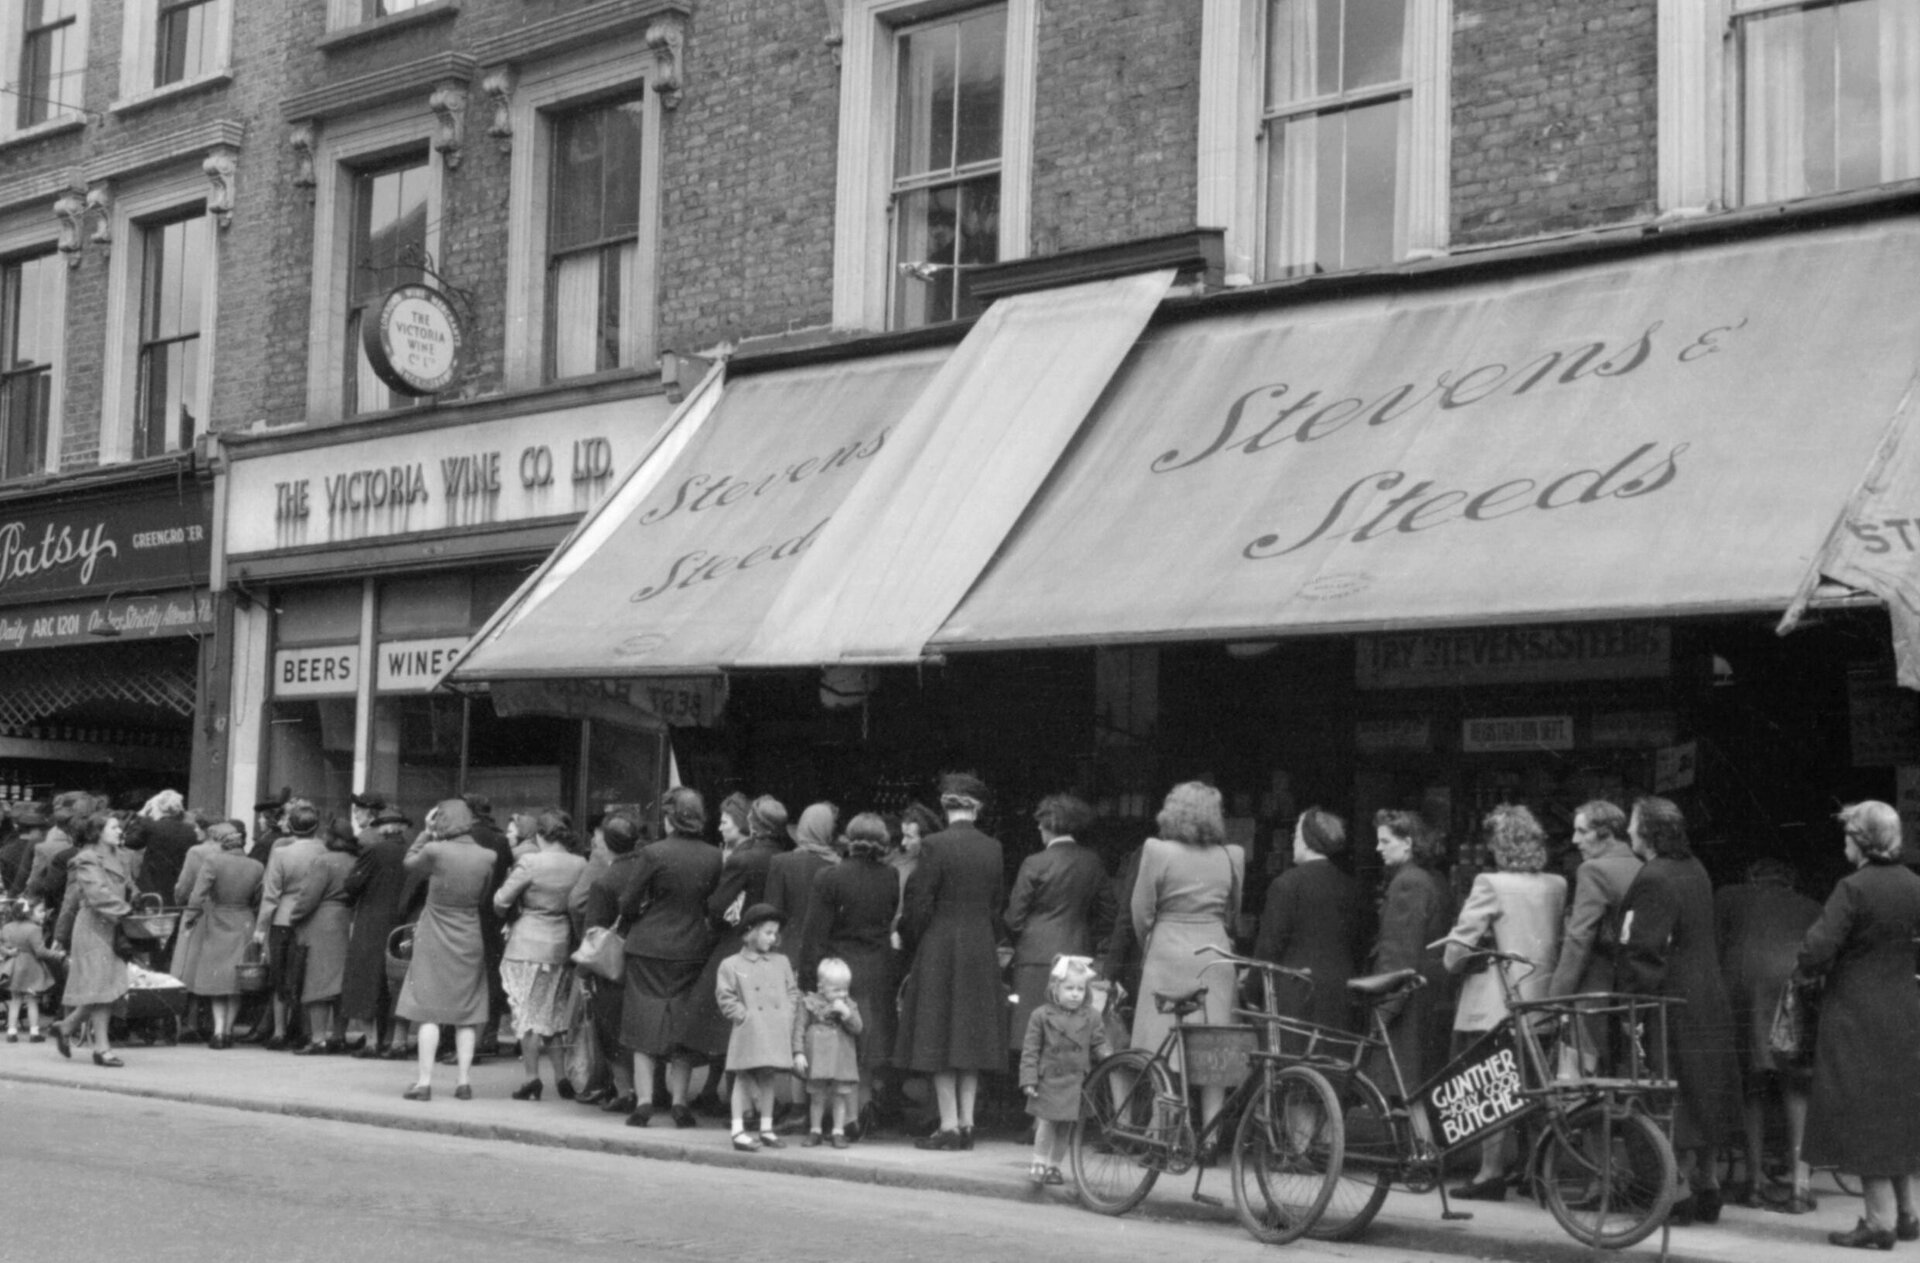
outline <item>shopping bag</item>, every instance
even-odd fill
[[[622,981],[624,973],[624,938],[611,927],[591,927],[585,931],[580,945],[569,957],[574,963],[593,975],[611,982]]]
[[[576,1093],[585,1093],[591,1089],[600,1058],[590,999],[582,994],[574,1007],[574,1018],[569,1028],[565,1072]]]
[[[1769,1031],[1768,1041],[1769,1051],[1777,1058],[1790,1062],[1803,1062],[1811,1059],[1815,1034],[1815,1018],[1812,990],[1808,984],[1790,980],[1782,990]]]
[[[266,991],[269,985],[268,970],[264,957],[264,947],[255,940],[246,946],[240,962],[235,968],[235,987],[238,994],[258,994]]]

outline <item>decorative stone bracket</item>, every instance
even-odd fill
[[[83,248],[83,230],[86,213],[85,191],[74,187],[61,194],[53,203],[53,214],[60,224],[57,246],[59,252],[64,255],[70,268],[78,266]]]
[[[105,248],[110,248],[112,232],[111,220],[113,200],[113,187],[110,181],[100,180],[90,185],[85,197],[86,214],[96,219],[88,240]]]
[[[660,17],[648,26],[644,37],[655,63],[648,74],[649,87],[658,95],[663,107],[671,111],[679,105],[684,79],[684,50],[686,31],[685,19],[676,15]]]
[[[202,165],[202,169],[210,181],[210,186],[206,207],[208,213],[214,216],[219,227],[224,230],[230,228],[235,204],[238,149],[229,145],[219,145],[210,150]]]
[[[318,142],[319,125],[317,121],[309,119],[296,122],[291,129],[288,143],[294,151],[296,164],[293,179],[294,185],[311,189],[318,183],[315,171],[315,152]]]
[[[453,80],[444,80],[436,85],[428,101],[437,123],[437,134],[433,142],[433,148],[441,153],[446,167],[451,170],[459,168],[464,143],[465,119],[469,98],[465,82]]]
[[[844,35],[844,7],[847,0],[822,0],[826,13],[827,31],[823,39],[824,45],[829,49],[836,67],[841,64]]]
[[[491,105],[492,113],[487,129],[488,135],[496,139],[503,153],[510,150],[512,133],[511,112],[511,99],[517,85],[518,76],[515,68],[511,64],[493,67],[484,74],[481,85]]]

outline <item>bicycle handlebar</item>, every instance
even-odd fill
[[[1529,958],[1495,948],[1484,947],[1448,935],[1426,946],[1428,951],[1451,945],[1456,945],[1467,949],[1468,958],[1481,958],[1505,964],[1524,965],[1526,972],[1521,975],[1520,980],[1530,977],[1539,967]]]
[[[1240,956],[1211,944],[1203,944],[1195,949],[1194,955],[1211,954],[1220,958],[1203,966],[1202,971],[1224,964],[1240,965],[1287,977],[1311,987],[1313,983],[1312,970],[1283,966],[1271,962]]]

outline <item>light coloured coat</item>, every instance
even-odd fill
[[[1532,971],[1513,965],[1510,976],[1520,1000],[1542,999],[1555,969],[1566,898],[1566,880],[1558,874],[1496,871],[1478,874],[1455,922],[1444,957],[1448,970],[1458,972],[1467,964],[1467,953],[1491,930],[1497,949],[1525,958],[1533,964]],[[1507,1015],[1507,1006],[1496,967],[1466,977],[1459,996],[1454,1025],[1455,1032],[1482,1031],[1496,1027]]]

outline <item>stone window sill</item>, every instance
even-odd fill
[[[459,0],[432,0],[432,2],[385,17],[372,19],[326,33],[315,42],[320,51],[330,53],[384,38],[396,32],[451,19],[459,13]]]
[[[119,116],[134,113],[159,104],[231,84],[233,77],[231,70],[221,70],[193,78],[163,85],[111,103],[108,107],[109,114]]]

